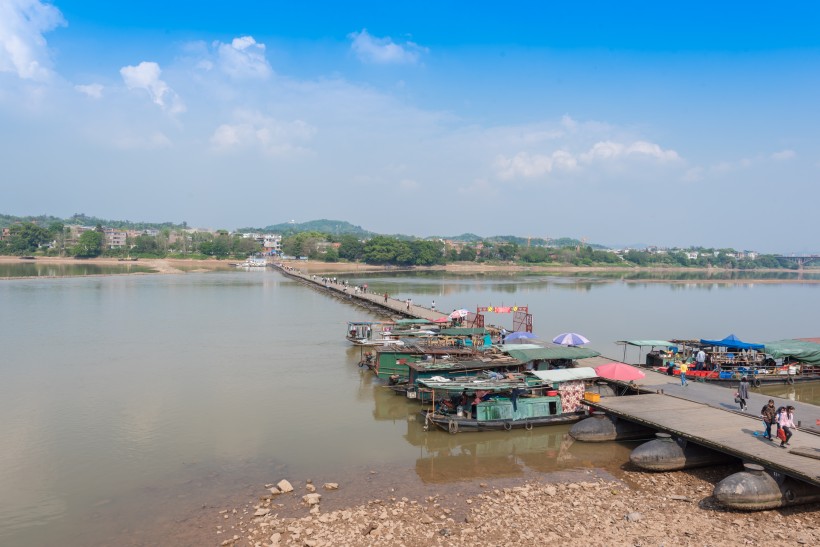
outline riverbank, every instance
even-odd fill
[[[744,270],[729,270],[714,268],[652,267],[611,266],[607,267],[591,266],[496,264],[460,262],[434,266],[417,266],[410,268],[342,262],[333,263],[311,260],[286,261],[287,265],[309,274],[326,275],[357,275],[402,272],[442,272],[456,274],[508,274],[512,275],[529,274],[553,274],[557,275],[600,274],[610,278],[622,273],[625,282],[694,283],[702,282],[715,283],[735,283],[739,281],[761,283],[800,283],[819,284],[820,279],[805,279],[796,270],[772,269]],[[89,264],[112,267],[135,264],[153,271],[136,273],[176,274],[234,269],[235,260],[161,258],[163,259],[141,258],[136,261],[121,261],[116,258],[79,259],[72,257],[37,257],[33,260],[10,256],[0,256],[0,264],[58,264],[71,265]],[[794,278],[772,278],[773,274],[794,274]],[[805,269],[804,274],[820,274],[820,269]],[[684,274],[696,274],[696,278],[678,278]],[[640,274],[647,274],[635,280],[628,277]]]
[[[272,484],[273,495],[260,487],[260,499],[240,507],[222,508],[211,525],[216,545],[254,546],[305,545],[317,547],[339,545],[540,545],[551,542],[594,545],[820,545],[820,503],[755,513],[729,511],[719,506],[711,495],[715,483],[737,469],[726,466],[670,473],[645,473],[627,470],[617,479],[595,477],[590,470],[576,473],[589,475],[564,482],[529,480],[510,484],[468,483],[452,485],[445,491],[434,487],[418,498],[394,492],[372,492],[368,502],[349,506],[330,506],[333,500],[343,496],[349,485],[293,483],[294,492],[282,492]]]

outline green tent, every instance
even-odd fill
[[[525,362],[536,360],[575,359],[581,359],[599,356],[601,353],[585,348],[556,346],[558,347],[546,347],[534,349],[504,349],[504,353],[520,361]]]
[[[820,366],[820,344],[792,339],[770,342],[765,343],[765,352],[775,358],[792,357],[804,363],[817,366]]]

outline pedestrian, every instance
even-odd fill
[[[764,436],[767,440],[772,440],[771,427],[776,421],[776,411],[774,402],[771,398],[767,404],[762,408],[761,412],[761,416],[764,422],[766,429]]]
[[[384,303],[387,304],[388,300],[388,294],[386,291],[384,294]]]
[[[411,300],[409,297],[406,301],[406,310],[409,311],[410,311],[411,304]]]
[[[433,300],[431,306],[431,310],[434,311],[435,311],[436,306],[435,301],[436,300]]]
[[[679,366],[680,370],[680,376],[681,386],[684,387],[689,386],[686,378],[686,374],[688,370],[688,365],[686,361],[682,361]]]
[[[740,383],[738,387],[737,395],[739,400],[738,401],[740,405],[740,410],[745,412],[747,405],[746,401],[749,397],[749,383],[747,377],[743,376]]]
[[[696,365],[695,370],[699,371],[701,370],[705,370],[705,366],[706,354],[701,348],[696,355]]]
[[[792,430],[795,426],[793,419],[794,406],[789,406],[780,414],[779,421],[779,426],[785,435],[785,439],[781,437],[781,442],[780,447],[784,448],[789,446],[789,440],[793,434]]]

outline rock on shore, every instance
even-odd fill
[[[432,495],[420,501],[393,497],[331,512],[322,512],[317,494],[308,494],[314,503],[304,500],[305,517],[281,518],[276,514],[277,500],[266,499],[244,511],[255,516],[249,520],[240,519],[229,526],[220,526],[217,539],[228,537],[231,544],[238,546],[281,546],[394,545],[398,546],[467,545],[505,545],[584,544],[592,546],[629,545],[719,545],[820,545],[820,506],[816,504],[771,511],[748,513],[728,511],[720,507],[711,496],[714,479],[707,470],[699,473],[685,472],[650,474],[626,472],[623,482],[601,480],[555,484],[532,482],[506,488],[488,487],[479,495],[459,500],[460,507],[444,507],[438,496]]]

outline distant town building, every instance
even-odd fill
[[[127,232],[111,228],[103,228],[103,232],[105,237],[105,244],[107,248],[116,249],[126,248],[127,242]]]

